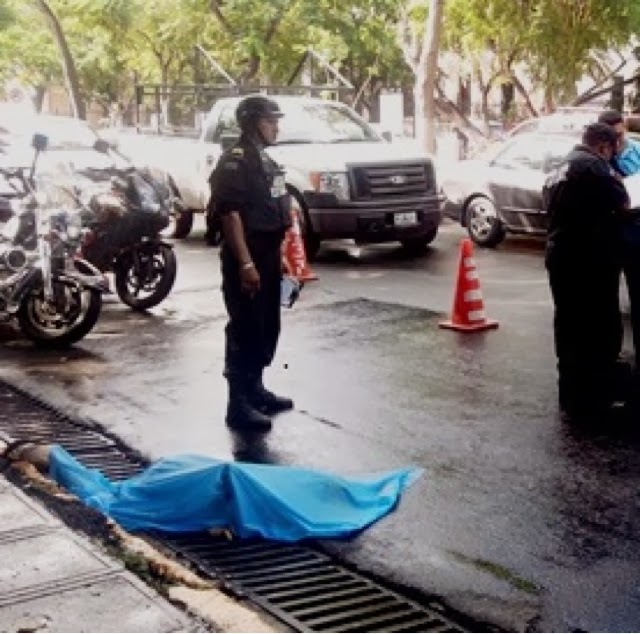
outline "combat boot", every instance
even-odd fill
[[[241,431],[245,431],[268,432],[272,426],[271,420],[252,405],[248,396],[248,391],[245,381],[235,379],[229,381],[229,399],[226,417],[226,422],[229,427]]]
[[[279,396],[268,390],[264,387],[261,373],[251,379],[250,386],[249,398],[252,405],[261,412],[268,414],[275,414],[293,409],[294,405],[293,401],[286,397]]]

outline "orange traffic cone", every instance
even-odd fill
[[[467,238],[461,242],[458,275],[451,318],[439,324],[440,327],[466,332],[471,332],[498,328],[498,321],[486,319],[480,283],[473,254],[473,246],[471,240]]]
[[[285,256],[290,268],[291,274],[294,277],[300,282],[305,282],[319,279],[312,271],[308,264],[298,217],[299,210],[296,204],[291,205],[292,226],[286,233],[283,247]]]

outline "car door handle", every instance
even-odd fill
[[[205,160],[206,160],[207,165],[212,165],[214,162],[214,157],[211,155],[207,155]]]

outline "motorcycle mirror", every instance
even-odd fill
[[[36,151],[40,152],[46,150],[48,143],[48,138],[45,134],[35,133],[32,139],[32,146]]]
[[[223,134],[221,137],[221,146],[223,151],[227,150],[234,146],[239,140],[239,136],[232,134]]]
[[[103,154],[107,154],[111,148],[111,144],[103,139],[96,139],[93,146],[95,150]]]

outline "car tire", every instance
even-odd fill
[[[184,239],[189,235],[192,229],[194,220],[194,212],[191,210],[178,208],[175,212],[173,223],[174,223],[173,230],[173,237],[177,239]]]
[[[499,216],[496,206],[490,199],[484,196],[477,196],[468,202],[465,209],[465,224],[469,235],[473,242],[482,247],[495,247],[504,240],[506,233],[503,223]]]

